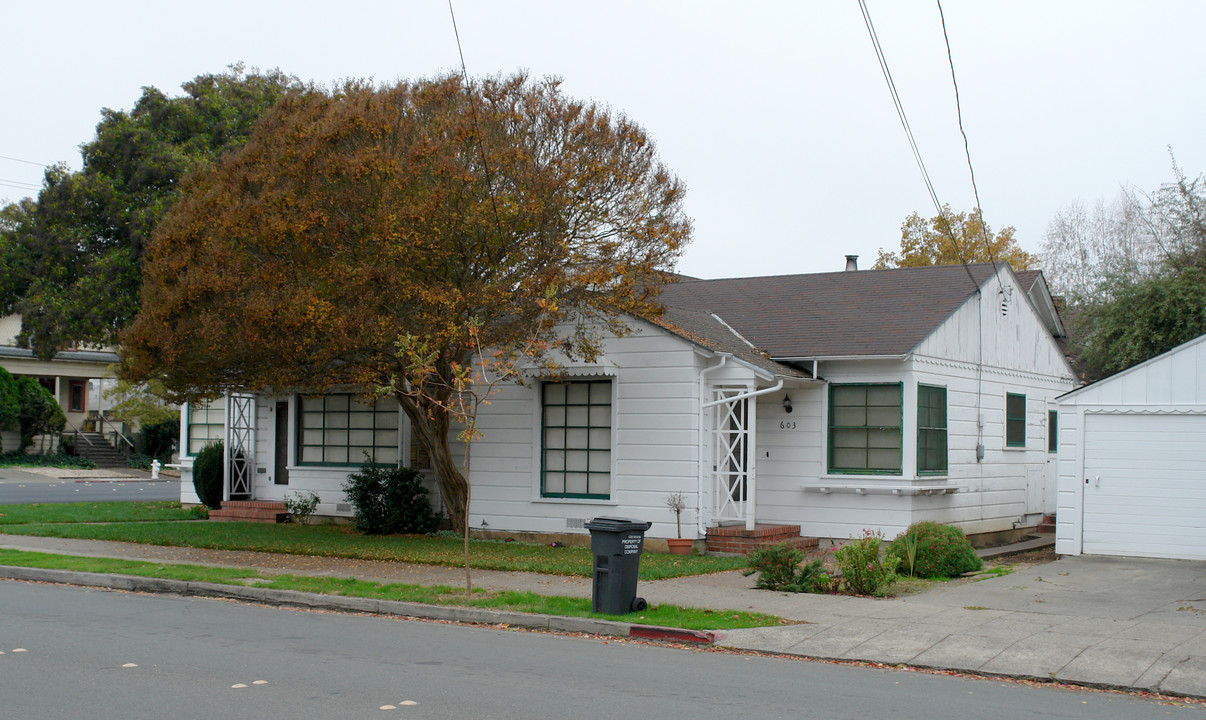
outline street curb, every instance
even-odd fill
[[[319,594],[297,591],[113,574],[0,565],[0,579],[7,579],[104,588],[125,591],[239,600],[269,605],[395,616],[475,624],[500,625],[546,630],[698,644],[712,644],[724,634],[716,631],[700,631],[634,624],[628,622],[461,607],[440,606],[421,603]]]

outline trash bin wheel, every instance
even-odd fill
[[[644,598],[638,597],[633,600],[631,604],[631,611],[636,612],[645,611],[648,606],[647,602]]]

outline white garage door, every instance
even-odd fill
[[[1083,507],[1083,552],[1090,554],[1123,555],[1195,559],[1206,559],[1206,415],[1085,415],[1084,465],[1086,478]]]

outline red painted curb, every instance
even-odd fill
[[[713,644],[716,639],[716,633],[712,631],[699,631],[686,629],[644,625],[632,625],[628,636],[661,641],[682,642],[701,644]]]

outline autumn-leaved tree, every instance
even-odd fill
[[[979,208],[967,213],[954,213],[945,205],[941,214],[929,219],[923,218],[917,213],[910,214],[902,225],[902,234],[899,252],[887,252],[880,248],[874,269],[944,265],[978,262],[1007,262],[1015,270],[1027,270],[1038,266],[1037,258],[1020,247],[1015,238],[1015,229],[1011,226],[994,233],[984,222]]]
[[[684,187],[659,163],[653,144],[640,127],[622,115],[565,97],[557,82],[514,75],[466,85],[455,75],[376,88],[362,82],[287,96],[265,115],[243,150],[194,175],[155,234],[146,257],[141,311],[125,338],[124,376],[134,379],[160,377],[169,391],[184,399],[224,388],[305,388],[320,391],[343,385],[396,396],[432,463],[453,527],[467,528],[468,482],[451,451],[450,433],[456,421],[471,421],[481,382],[546,362],[551,354],[592,358],[604,331],[625,332],[625,315],[655,312],[657,280],[673,266],[690,236],[690,223],[680,210]]]
[[[26,199],[0,208],[0,313],[21,312],[23,324],[18,341],[46,359],[59,349],[80,342],[111,344],[136,313],[141,282],[140,265],[143,249],[159,219],[174,200],[182,176],[243,143],[256,119],[283,94],[303,84],[277,71],[247,73],[238,65],[225,74],[201,75],[183,84],[184,94],[173,98],[148,86],[130,111],[103,108],[95,137],[81,147],[82,169],[73,173],[64,164],[48,167],[37,199]]]

